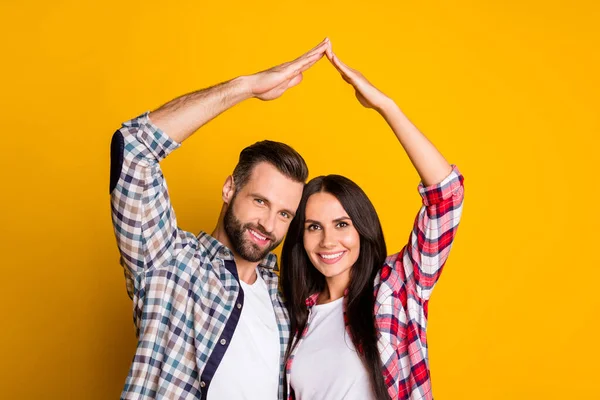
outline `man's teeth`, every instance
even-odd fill
[[[264,237],[260,235],[254,231],[250,229],[251,230],[249,230],[251,234],[260,240],[266,240],[266,237]]]
[[[334,259],[339,257],[344,253],[342,252],[338,252],[340,253],[330,254],[331,255],[320,254],[321,257],[325,259]]]

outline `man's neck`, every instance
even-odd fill
[[[234,253],[234,258],[236,263],[239,279],[244,282],[251,285],[256,282],[257,276],[256,269],[259,263],[252,263],[248,261],[243,259],[238,255]]]
[[[253,284],[257,278],[256,269],[259,263],[260,262],[251,262],[242,258],[233,248],[229,239],[227,235],[221,227],[221,225],[217,225],[216,229],[211,233],[211,237],[212,236],[227,247],[231,251],[232,251],[237,269],[239,279],[244,282],[248,284]]]

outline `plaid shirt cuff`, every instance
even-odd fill
[[[159,162],[167,156],[174,150],[180,147],[182,145],[172,139],[152,122],[148,117],[149,113],[148,111],[143,114],[127,122],[123,123],[123,126],[129,128],[138,128],[136,129],[128,129],[127,131],[131,132],[137,140],[145,146],[153,157],[150,161],[155,161]]]
[[[419,184],[418,189],[422,197],[424,206],[429,206],[437,204],[453,196],[462,185],[464,178],[456,166],[452,164],[452,171],[443,181],[437,184],[425,187],[422,182]]]

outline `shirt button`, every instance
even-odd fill
[[[200,385],[203,389],[206,385],[207,384],[203,381],[201,381]]]
[[[241,303],[238,303],[237,306],[238,309],[241,309],[242,307]]]
[[[226,339],[221,339],[220,342],[221,345],[225,345],[227,343]]]

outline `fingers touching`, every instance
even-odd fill
[[[294,76],[307,70],[319,60],[323,57],[327,48],[330,40],[326,38],[318,45],[309,51],[296,59],[290,62],[283,65],[286,69],[289,76]]]
[[[287,89],[299,84],[302,80],[302,73],[310,68],[325,55],[331,63],[338,71],[346,82],[351,84],[355,75],[355,71],[340,60],[333,51],[329,38],[325,38],[323,41],[309,51],[294,60],[281,65],[276,68],[281,70],[286,77],[287,85]]]

